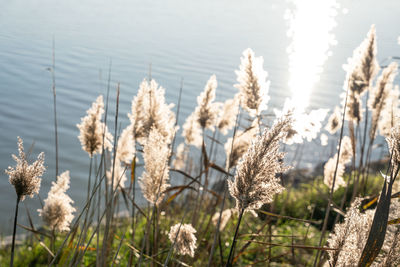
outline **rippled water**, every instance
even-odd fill
[[[105,93],[109,67],[111,62],[111,88],[115,88],[117,82],[121,83],[120,121],[123,128],[128,124],[127,114],[130,108],[130,103],[142,79],[148,75],[150,63],[152,77],[165,88],[167,101],[176,103],[181,80],[184,80],[180,125],[195,106],[196,97],[202,90],[209,76],[215,73],[218,79],[217,100],[224,100],[236,93],[234,70],[238,68],[242,51],[250,46],[257,55],[264,57],[264,68],[268,71],[271,82],[269,108],[281,108],[285,98],[291,95],[288,84],[289,76],[289,62],[286,50],[292,40],[287,37],[288,21],[284,19],[284,13],[294,7],[293,3],[277,0],[267,1],[261,0],[241,1],[237,0],[199,1],[172,0],[166,1],[107,1],[103,0],[85,1],[16,0],[12,1],[1,1],[0,20],[0,170],[14,164],[9,154],[16,153],[16,136],[24,138],[26,150],[34,142],[33,157],[41,151],[45,152],[48,169],[43,179],[40,195],[43,200],[46,196],[55,173],[55,159],[51,77],[47,68],[51,66],[53,35],[55,40],[56,72],[60,157],[60,171],[71,170],[71,188],[69,193],[78,206],[82,205],[85,195],[89,158],[81,149],[77,136],[78,132],[76,125],[97,96]],[[400,47],[396,42],[400,32],[397,26],[400,22],[398,14],[400,3],[394,0],[380,1],[342,0],[335,16],[337,26],[331,30],[338,44],[329,48],[332,54],[323,65],[323,72],[312,90],[309,108],[333,108],[338,102],[345,74],[341,66],[352,53],[353,49],[361,42],[372,23],[376,23],[378,38],[378,53],[380,61],[400,53]],[[15,199],[14,189],[9,185],[7,176],[0,171],[0,233],[10,233]],[[36,198],[23,201],[30,209],[35,222],[40,222],[35,210],[41,206]],[[319,157],[318,150],[304,156],[303,161],[313,163]],[[115,94],[112,89],[110,101],[110,119],[114,116]],[[22,207],[19,223],[26,224],[26,213]],[[345,16],[342,8],[349,10]]]

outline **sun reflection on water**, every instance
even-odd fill
[[[289,80],[288,84],[291,91],[291,102],[298,112],[304,112],[309,104],[310,98],[314,85],[318,82],[323,69],[323,65],[327,59],[331,54],[330,47],[336,44],[335,35],[331,32],[336,25],[335,19],[339,5],[336,0],[291,0],[292,8],[285,11],[285,18],[289,23],[289,28],[287,34],[292,41],[287,50],[289,58]]]

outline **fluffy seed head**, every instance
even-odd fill
[[[392,62],[389,66],[384,69],[380,77],[378,78],[376,86],[372,88],[371,92],[371,96],[368,103],[370,110],[372,110],[372,116],[370,132],[370,139],[373,140],[376,136],[378,125],[380,118],[386,116],[390,116],[390,112],[389,114],[382,113],[382,112],[387,104],[387,99],[390,95],[392,88],[394,79],[397,73],[398,63]]]
[[[232,129],[235,123],[235,119],[238,111],[237,104],[238,106],[238,97],[233,97],[235,98],[226,100],[222,107],[222,108],[219,113],[219,116],[217,120],[217,126],[223,135],[226,135],[228,132],[228,130]]]
[[[186,147],[184,143],[182,143],[178,145],[176,154],[175,158],[173,162],[173,165],[175,169],[183,169],[185,166],[187,158],[187,152]]]
[[[344,136],[342,139],[340,154],[336,176],[334,190],[335,191],[341,186],[345,186],[346,184],[343,178],[344,173],[345,169],[345,165],[351,161],[353,154],[353,152],[351,140],[348,136]],[[330,188],[332,188],[335,170],[337,162],[337,152],[333,157],[328,160],[324,167],[324,183]]]
[[[117,150],[116,154],[116,158],[120,161],[126,164],[130,164],[132,161],[135,154],[135,142],[133,136],[133,125],[131,124],[126,128],[122,131],[121,135],[118,140]]]
[[[186,255],[186,254],[192,257],[194,257],[195,251],[197,247],[196,243],[196,239],[197,240],[195,235],[196,231],[191,224],[180,224],[178,223],[170,228],[169,237],[170,241],[175,244],[175,248],[178,254],[182,255]]]
[[[14,186],[18,199],[22,201],[24,200],[25,196],[29,196],[32,198],[34,194],[38,194],[40,187],[41,181],[41,177],[46,169],[44,166],[44,154],[43,152],[39,154],[36,161],[29,165],[27,161],[23,146],[23,140],[18,136],[18,147],[19,157],[13,154],[12,157],[16,162],[16,166],[14,167],[9,166],[5,171],[6,174],[9,175],[9,182]]]
[[[400,166],[400,125],[395,126],[397,127],[392,128],[390,137],[386,138],[386,140],[388,144],[389,149],[389,153],[391,153],[392,161],[392,163],[398,166]]]
[[[234,209],[225,209],[221,214],[221,219],[220,224],[219,231],[222,231],[225,227],[231,217],[236,210]],[[213,224],[216,226],[218,225],[218,221],[220,216],[220,212],[217,212],[213,215],[212,220]]]
[[[193,145],[197,147],[201,147],[202,143],[202,132],[200,126],[197,119],[196,118],[195,113],[192,113],[186,120],[183,126],[183,131],[182,135],[185,139],[186,144],[191,145]]]
[[[87,111],[87,115],[81,119],[81,123],[76,125],[80,131],[80,135],[78,137],[82,145],[82,149],[88,153],[90,157],[97,153],[102,153],[103,137],[104,133],[104,148],[111,151],[113,138],[111,134],[108,131],[107,126],[101,122],[102,115],[104,112],[104,108],[103,97],[101,94],[92,105],[92,107]]]
[[[195,110],[195,115],[200,126],[204,129],[208,128],[213,129],[214,125],[215,125],[218,113],[218,104],[214,103],[213,102],[215,98],[215,92],[217,87],[217,83],[216,76],[212,75],[208,81],[205,87],[203,92],[198,96],[197,101],[198,105]]]
[[[141,178],[139,178],[139,184],[143,193],[144,197],[152,204],[157,205],[162,201],[165,194],[165,190],[171,185],[168,184],[169,174],[168,164],[169,150],[168,145],[165,141],[165,139],[161,133],[159,132],[157,128],[153,128],[150,132],[149,136],[144,146],[144,152],[143,156],[144,158],[145,170],[143,173]]]
[[[143,145],[149,135],[151,128],[157,128],[160,134],[165,138],[167,143],[170,144],[174,135],[176,130],[175,125],[175,115],[171,110],[174,104],[166,105],[164,96],[165,92],[164,88],[160,87],[154,80],[148,82],[145,78],[140,86],[139,91],[132,101],[132,113],[128,115],[132,125],[134,138]]]
[[[335,154],[335,156],[329,159],[324,166],[324,183],[329,187],[327,188],[332,188],[334,176],[334,174],[337,162],[337,154]],[[341,186],[345,186],[346,184],[344,180],[343,181],[343,176],[345,169],[345,167],[343,163],[339,161],[336,176],[334,188],[334,192],[335,191]]]
[[[342,124],[342,120],[341,111],[339,107],[335,107],[335,109],[333,113],[331,115],[328,120],[328,122],[325,128],[329,133],[333,135],[334,134],[341,128]]]
[[[386,99],[386,103],[382,111],[382,114],[381,118],[378,122],[378,126],[380,134],[385,137],[389,137],[391,133],[391,129],[396,125],[400,124],[400,112],[399,103],[400,91],[398,86],[397,87],[396,85],[394,89],[390,90],[389,95]]]
[[[346,119],[354,122],[358,124],[362,119],[362,105],[361,98],[362,94],[366,92],[366,90],[370,89],[372,82],[379,70],[379,66],[376,57],[377,50],[376,45],[376,38],[375,27],[373,24],[365,39],[360,46],[354,50],[353,57],[348,60],[348,64],[344,66],[347,73],[347,75],[344,86],[344,91],[348,90],[348,97],[346,111]],[[344,98],[345,94],[341,97]]]
[[[234,138],[229,138],[225,144],[224,146],[226,154],[227,161],[226,162],[228,169],[229,169],[235,166],[248,149],[252,141],[256,136],[258,132],[258,127],[255,126],[246,130],[245,132],[238,130]],[[232,148],[232,143],[233,139],[234,141],[233,147]],[[233,151],[231,154],[231,150]],[[229,158],[229,163],[228,161]]]
[[[291,121],[291,117],[284,117],[274,124],[270,130],[266,130],[249,148],[238,165],[235,176],[234,181],[228,181],[230,194],[236,201],[236,207],[238,211],[245,210],[252,210],[260,208],[263,204],[271,202],[275,194],[280,193],[284,188],[279,184],[280,180],[275,176],[279,173],[282,173],[288,169],[283,164],[284,153],[279,152],[279,142],[285,135],[290,127]]]
[[[263,68],[263,57],[256,57],[252,49],[248,48],[243,52],[243,56],[241,58],[241,64],[238,71],[235,71],[237,78],[238,83],[234,86],[239,89],[240,102],[243,108],[249,112],[251,116],[256,116],[262,111],[267,109],[267,104],[270,98],[268,95],[269,86],[269,82],[266,81],[268,74]]]
[[[329,258],[329,262],[331,266],[357,266],[358,262],[363,250],[368,237],[370,227],[372,223],[374,212],[373,210],[368,210],[364,213],[360,212],[359,208],[361,204],[361,199],[356,199],[346,213],[345,218],[343,223],[335,225],[334,232],[329,236],[328,245],[330,248],[334,248],[337,250],[328,250]]]
[[[44,222],[52,229],[59,232],[64,231],[70,231],[70,225],[74,217],[73,213],[77,210],[72,207],[73,201],[65,192],[69,189],[70,178],[69,171],[66,171],[59,176],[56,183],[52,182],[52,186],[48,194],[48,198],[44,200],[44,204],[43,209],[39,209],[38,211]]]

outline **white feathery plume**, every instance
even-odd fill
[[[276,118],[276,122],[280,118],[286,114],[291,114],[293,122],[284,139],[284,143],[290,145],[294,143],[303,143],[304,138],[309,142],[316,138],[322,127],[322,122],[325,118],[327,114],[328,109],[311,110],[308,114],[303,111],[295,109],[295,103],[291,99],[286,99],[284,106],[282,110],[274,109],[274,111]]]
[[[264,130],[264,132],[249,148],[242,158],[238,165],[235,176],[234,181],[228,181],[230,194],[236,201],[236,207],[238,211],[259,209],[263,204],[271,202],[275,194],[280,193],[284,188],[280,185],[280,180],[276,175],[284,172],[289,168],[284,166],[283,159],[284,153],[279,152],[279,144],[290,128],[291,120],[290,116],[285,116],[275,123],[270,130]]]
[[[129,126],[122,131],[121,135],[118,140],[117,150],[116,154],[116,158],[120,161],[126,164],[130,164],[132,161],[135,154],[135,143],[133,135],[133,126],[131,123]]]
[[[212,75],[208,81],[205,87],[203,92],[197,97],[197,101],[198,105],[195,110],[194,113],[200,126],[204,129],[208,128],[213,130],[215,125],[218,113],[218,104],[212,103],[215,99],[215,92],[217,87],[217,83],[216,76]]]
[[[255,57],[253,50],[249,48],[243,51],[243,55],[241,58],[241,62],[239,70],[235,71],[237,78],[238,83],[234,86],[239,89],[240,103],[244,109],[248,111],[251,116],[255,116],[259,115],[262,111],[267,109],[267,104],[270,98],[268,94],[269,88],[270,83],[266,81],[268,75],[266,71],[264,71],[263,66],[264,61],[263,57]]]
[[[12,157],[16,162],[16,166],[14,167],[9,166],[5,171],[6,174],[9,175],[9,181],[14,187],[19,201],[23,201],[25,198],[25,196],[29,196],[33,199],[34,194],[38,194],[39,192],[41,181],[41,177],[46,169],[44,165],[44,153],[42,152],[38,155],[37,160],[31,164],[28,163],[24,152],[23,141],[19,136],[18,139],[18,147],[19,157],[13,154]]]
[[[196,231],[191,224],[180,224],[178,223],[170,228],[170,230],[168,236],[171,242],[176,244],[175,245],[174,247],[178,254],[183,255],[188,255],[192,257],[194,257],[195,251],[197,247],[196,242],[197,240],[195,235]]]
[[[257,125],[255,125],[244,132],[240,130],[237,131],[235,136],[233,139],[232,137],[228,139],[224,146],[225,151],[226,155],[226,160],[227,158],[226,164],[228,168],[229,169],[235,166],[248,149],[251,144],[252,140],[256,137],[259,131],[258,129],[259,129]],[[234,143],[232,147],[232,142],[234,139]],[[231,154],[231,148],[233,152]],[[229,163],[228,161],[229,158]]]
[[[44,204],[43,209],[39,209],[38,211],[44,222],[52,229],[59,232],[64,231],[70,231],[70,225],[74,217],[73,213],[77,210],[73,206],[72,208],[73,201],[66,193],[69,187],[70,180],[70,176],[69,171],[66,171],[57,177],[57,182],[52,182],[52,186],[48,194],[48,197],[44,200]]]
[[[162,201],[165,194],[165,190],[171,185],[167,184],[169,177],[169,170],[168,165],[169,149],[164,137],[159,131],[158,128],[152,128],[148,138],[144,145],[144,166],[145,170],[139,180],[139,184],[146,200],[155,205],[158,205]]]
[[[396,224],[388,224],[387,228],[384,242],[380,253],[375,260],[372,266],[400,266],[400,225]],[[398,199],[393,198],[391,201],[388,221],[390,221],[398,219],[400,214],[400,203]]]
[[[349,209],[346,213],[344,223],[336,224],[334,230],[330,235],[327,242],[329,247],[337,250],[328,250],[329,259],[329,264],[332,266],[358,266],[358,263],[368,237],[370,227],[371,227],[374,214],[374,210],[368,210],[364,213],[361,213],[359,209],[361,204],[361,199],[356,198]]]
[[[390,116],[390,112],[389,114],[382,113],[387,103],[387,99],[390,95],[391,89],[392,91],[393,83],[394,79],[397,74],[397,70],[398,66],[394,61],[390,65],[383,70],[381,75],[378,79],[375,87],[371,88],[371,95],[369,99],[368,105],[372,113],[371,125],[370,132],[370,139],[373,140],[376,136],[379,121],[381,117]]]
[[[221,219],[219,229],[219,231],[222,231],[224,229],[228,222],[231,217],[236,210],[234,209],[225,209],[221,214]],[[216,226],[217,226],[220,215],[220,212],[216,212],[213,216],[212,219],[212,223]]]
[[[202,143],[202,132],[199,124],[196,118],[195,113],[193,113],[189,116],[188,116],[183,126],[183,131],[182,135],[185,139],[186,144],[191,145],[193,145],[197,147],[201,147]]]
[[[148,81],[144,79],[140,86],[137,96],[132,99],[131,114],[128,114],[133,128],[134,139],[143,145],[149,135],[151,128],[157,128],[159,132],[165,138],[167,143],[170,144],[174,135],[176,130],[175,123],[175,115],[171,110],[174,105],[172,104],[166,105],[164,96],[165,92],[164,88],[160,87],[154,80]]]
[[[87,115],[81,119],[81,123],[76,125],[80,131],[80,135],[78,137],[82,145],[82,149],[88,153],[91,158],[94,154],[102,152],[103,138],[104,133],[104,149],[112,150],[112,145],[113,139],[112,135],[108,132],[108,128],[101,120],[104,109],[103,97],[101,94],[92,105],[90,109],[87,111]]]
[[[342,124],[342,114],[340,108],[336,106],[333,112],[330,117],[329,116],[328,122],[325,128],[329,133],[333,135],[334,134],[341,128]]]
[[[388,146],[389,150],[387,151],[392,154],[391,156],[392,160],[392,164],[397,165],[399,168],[400,164],[400,124],[397,125],[391,129],[391,135],[388,137],[386,139]]]
[[[357,124],[362,120],[362,106],[361,97],[367,90],[371,88],[372,82],[379,70],[379,66],[376,57],[377,49],[375,27],[373,24],[365,39],[360,46],[354,50],[352,58],[348,58],[348,64],[343,67],[347,73],[346,79],[344,85],[344,90],[348,92],[348,97],[346,111],[346,120],[351,120]],[[342,97],[344,102],[345,95],[343,92]]]
[[[346,184],[343,177],[345,170],[345,165],[351,161],[353,154],[353,152],[351,140],[348,136],[344,136],[342,139],[340,155],[336,176],[334,190],[335,191],[341,186],[345,186]],[[324,183],[330,188],[332,187],[334,175],[335,170],[337,162],[337,153],[331,158],[330,158],[324,166]]]
[[[390,91],[389,95],[386,99],[386,103],[382,111],[382,114],[384,114],[378,122],[378,126],[380,134],[385,137],[389,137],[391,133],[391,129],[396,125],[400,124],[400,109],[399,104],[400,91],[398,86],[394,86],[396,87]]]
[[[324,166],[324,184],[328,186],[328,188],[332,188],[334,174],[337,162],[337,154],[336,154],[326,162]],[[345,180],[344,182],[343,176],[345,169],[345,165],[341,162],[339,160],[336,176],[334,188],[333,190],[336,191],[339,187],[344,186],[346,185]]]
[[[187,158],[187,152],[186,148],[185,143],[182,143],[178,145],[176,155],[174,160],[173,163],[174,168],[180,170],[178,169],[183,169],[185,166]]]
[[[235,124],[235,120],[238,110],[237,106],[238,104],[238,99],[236,96],[233,99],[229,99],[225,101],[219,114],[217,121],[217,127],[222,134],[226,135],[230,129],[232,129]]]

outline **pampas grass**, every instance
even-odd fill
[[[45,257],[37,256],[34,262],[60,266],[78,266],[82,265],[111,266],[119,265],[128,266],[217,266],[282,264],[291,265],[312,265],[354,266],[360,264],[398,265],[400,232],[397,224],[399,207],[396,177],[400,169],[399,90],[394,79],[398,68],[397,63],[391,63],[380,72],[377,62],[377,45],[375,28],[371,27],[365,39],[354,52],[347,67],[342,108],[336,107],[328,120],[324,122],[327,110],[299,111],[289,102],[269,115],[265,113],[269,99],[269,84],[262,57],[256,57],[254,51],[247,49],[243,52],[235,86],[240,92],[224,102],[217,102],[219,90],[216,75],[211,75],[197,99],[197,106],[184,122],[181,133],[178,132],[179,105],[175,114],[172,105],[165,102],[165,89],[152,79],[144,79],[132,100],[128,126],[119,122],[119,83],[117,87],[115,118],[107,119],[110,84],[104,101],[101,95],[96,99],[78,125],[77,134],[83,149],[90,157],[87,198],[83,208],[75,210],[72,198],[66,194],[70,181],[69,172],[63,172],[53,184],[39,212],[45,227],[37,229],[35,225],[21,227],[31,232]],[[14,262],[15,238],[19,202],[38,193],[44,168],[44,154],[40,154],[35,162],[29,166],[23,148],[22,139],[18,139],[19,157],[13,156],[18,164],[5,170],[17,194],[17,200],[11,257],[11,266]],[[331,152],[322,154],[330,159],[313,173],[298,169],[290,172],[285,152],[295,150],[295,160],[300,161],[307,143],[319,137],[322,146],[331,143]],[[390,159],[372,170],[371,157],[374,142],[379,135],[386,138]],[[147,205],[138,205],[138,193],[147,201]],[[36,253],[21,247],[19,255]],[[108,131],[109,122],[113,123],[113,136]],[[175,138],[182,134],[180,143],[175,147]],[[125,209],[130,212],[127,218],[120,215]],[[386,167],[386,175],[375,176]],[[327,133],[320,133],[323,122]],[[136,191],[136,182],[141,189]],[[297,148],[288,147],[295,144]]]

